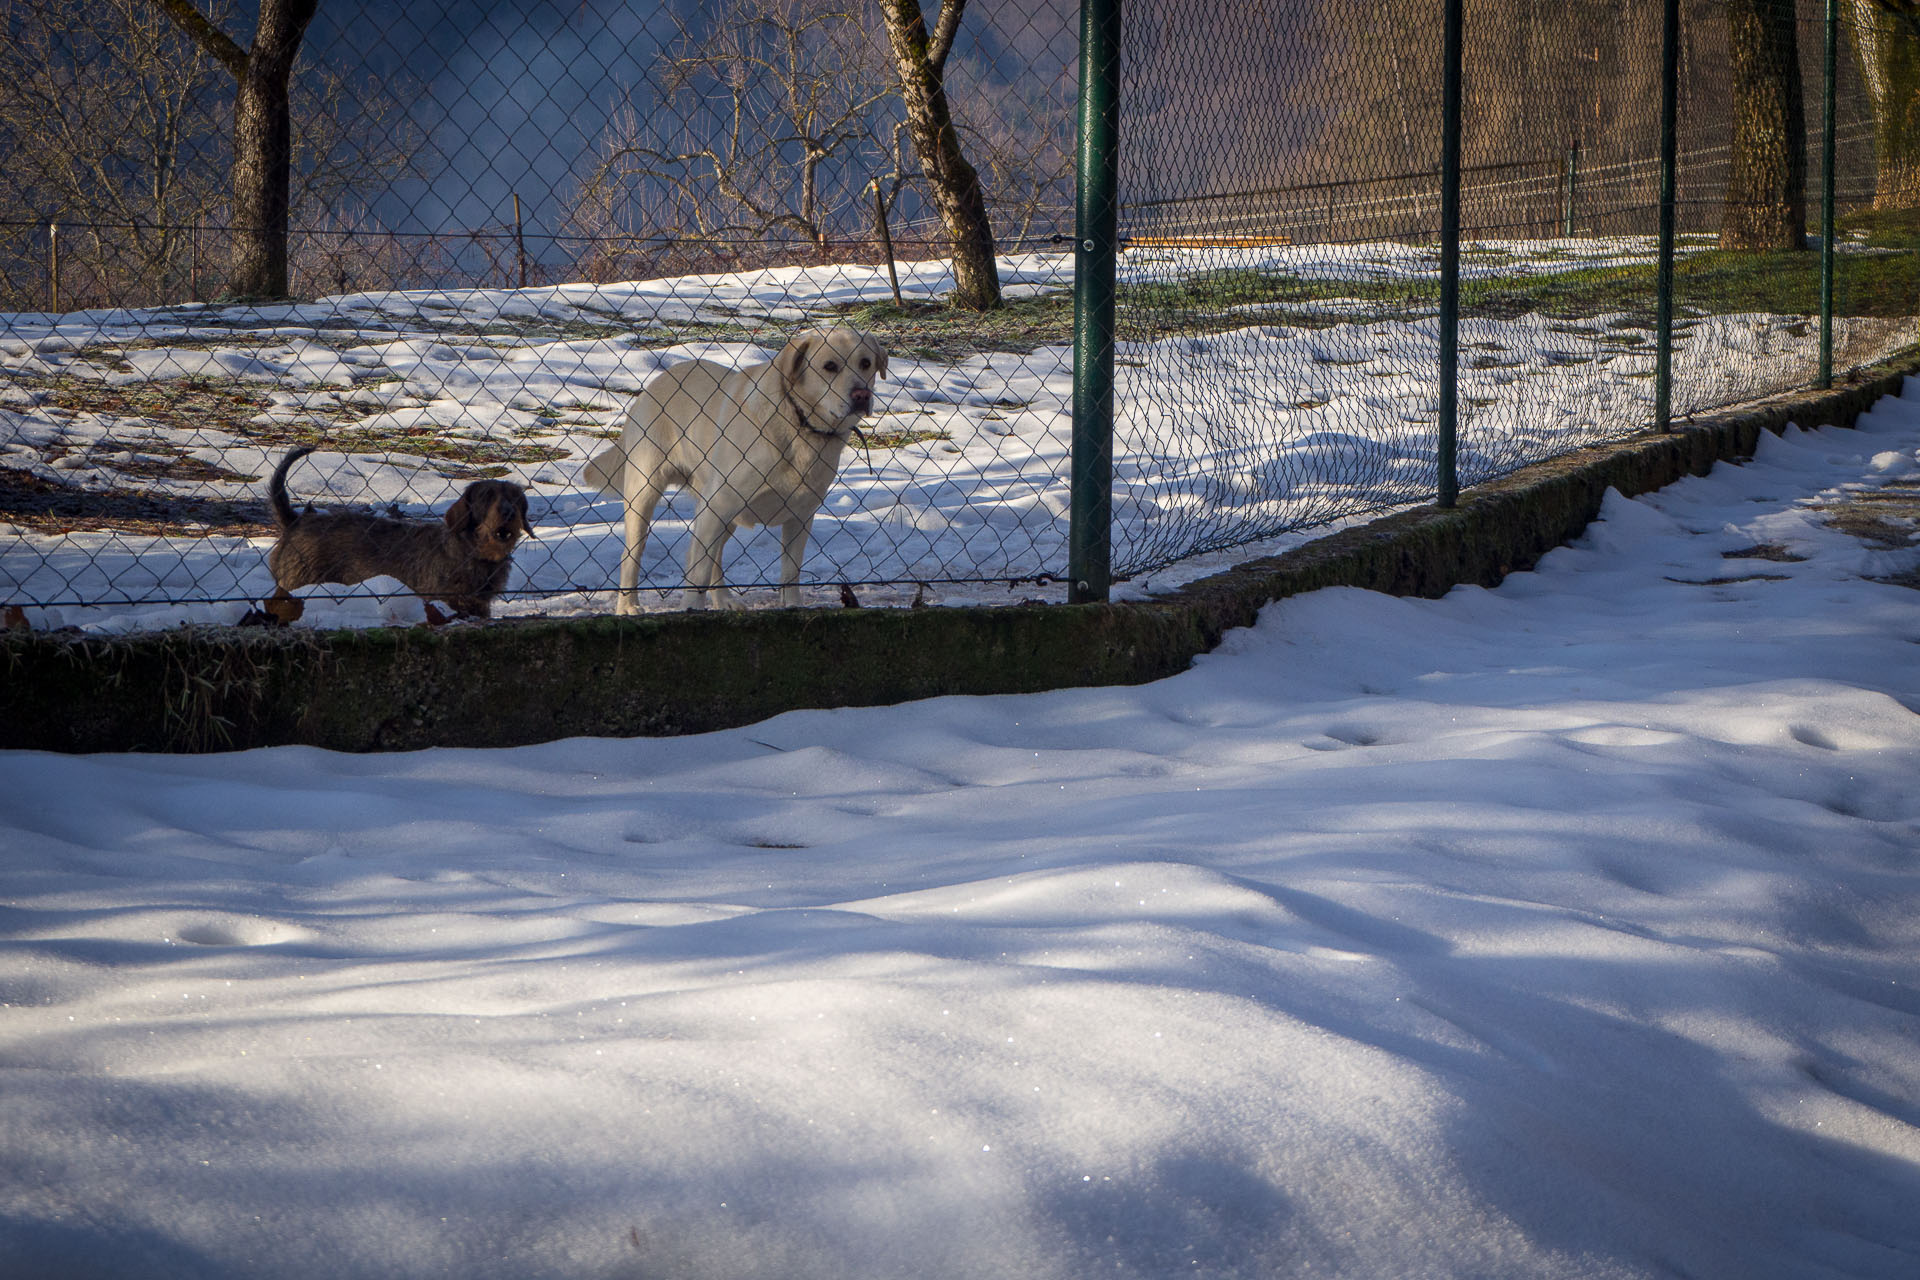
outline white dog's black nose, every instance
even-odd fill
[[[868,388],[856,387],[850,392],[850,401],[852,410],[859,413],[865,413],[871,409],[872,393]]]

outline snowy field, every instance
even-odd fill
[[[290,479],[296,501],[398,508],[425,517],[444,511],[484,461],[529,488],[538,538],[520,547],[504,614],[574,615],[609,611],[621,540],[619,503],[580,484],[581,466],[617,432],[624,405],[662,365],[697,356],[741,364],[767,359],[788,332],[853,306],[892,298],[883,269],[837,266],[611,285],[351,295],[263,310],[210,307],[0,317],[0,468],[33,483],[172,500],[258,502],[273,466],[295,441],[321,442]],[[1219,547],[1267,552],[1355,518],[1434,496],[1437,332],[1430,313],[1337,297],[1230,309],[1217,333],[1122,346],[1114,475],[1115,571],[1125,578]],[[1023,353],[896,352],[867,430],[897,444],[850,454],[816,525],[805,575],[816,603],[837,603],[839,582],[897,585],[863,592],[868,604],[904,603],[917,593],[950,604],[1062,598],[1067,536],[1072,350],[1057,343]],[[1460,471],[1463,484],[1638,428],[1652,417],[1654,355],[1644,318],[1606,314],[1575,322],[1533,315],[1463,320]],[[109,632],[235,620],[271,590],[264,528],[52,533],[0,524],[0,604],[25,604],[32,625]],[[1816,359],[1805,316],[1701,316],[1684,325],[1675,358],[1676,414],[1810,382]],[[1378,244],[1127,253],[1128,283],[1197,279],[1209,271],[1282,272],[1301,281],[1431,284],[1437,263],[1428,249]],[[1652,242],[1623,238],[1477,246],[1464,272],[1513,277],[1647,261]],[[382,579],[342,604],[338,587],[311,588],[307,626],[417,621],[421,608]],[[650,607],[671,607],[682,576],[692,501],[676,496],[656,527],[643,565]],[[238,387],[265,404],[168,425],[138,411],[140,396],[229,395]],[[1841,319],[1837,339],[1845,367],[1912,343],[1912,322]],[[1070,286],[1071,258],[1030,254],[1001,263],[1009,298],[1054,294]],[[777,535],[758,530],[731,543],[728,579],[749,585],[777,580]],[[935,300],[952,287],[941,263],[902,264],[908,299]]]
[[[674,740],[573,740],[514,750],[351,756],[289,748],[208,757],[0,754],[0,1275],[19,1280],[544,1280],[898,1280],[1335,1276],[1369,1280],[1913,1280],[1920,1254],[1920,592],[1872,580],[1920,567],[1920,549],[1875,550],[1822,524],[1821,504],[1920,482],[1920,380],[1848,430],[1766,436],[1758,458],[1606,509],[1585,536],[1493,590],[1463,587],[1434,602],[1333,589],[1277,603],[1182,675],[1146,686],[784,715],[745,729]]]

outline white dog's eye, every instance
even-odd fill
[[[870,358],[862,357],[860,361],[860,368],[864,371],[872,368],[872,362]]]
[[[833,374],[839,372],[840,366],[837,361],[829,361],[824,366],[826,373]]]

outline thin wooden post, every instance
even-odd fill
[[[61,290],[59,246],[59,226],[57,222],[49,222],[49,268],[50,290],[50,311],[56,313],[61,310],[60,298]]]
[[[896,307],[905,308],[897,274],[894,250],[886,214],[885,203],[881,193],[879,181],[875,179],[872,184],[874,192],[877,231],[885,256],[889,280]]]
[[[514,222],[514,234],[516,246],[518,271],[518,287],[524,290],[527,286],[527,260],[524,243],[520,197],[516,192],[513,196]]]

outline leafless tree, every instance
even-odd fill
[[[1725,0],[1733,91],[1731,106],[1733,127],[1731,165],[1723,207],[1719,246],[1732,249],[1805,249],[1806,226],[1805,195],[1807,166],[1805,122],[1793,0]]]
[[[320,0],[261,0],[252,48],[244,49],[189,0],[150,0],[236,80],[232,150],[232,222],[228,290],[237,296],[279,298],[289,293],[288,242],[292,153],[291,84],[294,62]]]
[[[869,181],[875,108],[888,94],[885,70],[865,36],[858,5],[841,0],[721,0],[705,24],[684,25],[655,65],[652,103],[629,100],[613,112],[592,171],[582,185],[571,212],[574,226],[597,240],[611,236],[614,256],[641,261],[698,247],[723,262],[771,242],[800,241],[823,253],[837,227],[860,225],[860,198]]]
[[[1920,4],[1912,0],[1846,0],[1853,45],[1874,120],[1876,165],[1874,203],[1876,209],[1920,209]]]
[[[230,200],[232,81],[150,0],[0,0],[0,135],[7,139],[8,161],[0,167],[0,218],[12,265],[38,258],[24,241],[50,219],[61,221],[62,303],[146,305],[185,297],[197,265],[209,291],[217,287],[228,226],[237,223]],[[316,231],[289,243],[305,277],[336,288],[340,277],[392,279],[395,255],[391,237],[376,235],[365,207],[396,180],[426,174],[424,135],[402,108],[412,86],[396,75],[355,79],[325,65],[305,67],[291,84],[291,219]],[[24,299],[35,285],[14,273],[12,295]],[[226,21],[226,10],[213,9],[212,21]]]
[[[67,223],[62,251],[68,299],[156,301],[182,292],[187,239],[197,214],[221,201],[208,152],[218,150],[213,134],[223,87],[217,74],[192,55],[182,36],[143,0],[3,0],[0,11],[0,132],[8,141],[7,161],[0,168],[0,216],[17,242],[38,222]],[[120,298],[112,286],[133,279],[147,284],[134,299]],[[17,243],[9,261],[25,261],[25,243]]]
[[[881,0],[880,6],[896,65],[899,93],[904,104],[909,131],[935,205],[952,245],[955,288],[951,300],[955,306],[976,310],[992,310],[1002,304],[993,233],[980,177],[963,152],[946,91],[946,68],[965,8],[965,0],[945,0],[930,34],[919,0]]]
[[[1041,227],[1071,226],[1075,175],[1070,106],[1035,98],[1054,86],[995,84],[976,66],[960,63],[948,74],[955,91],[957,125],[969,154],[978,159],[986,201],[1000,242],[1017,245],[1025,242]]]

